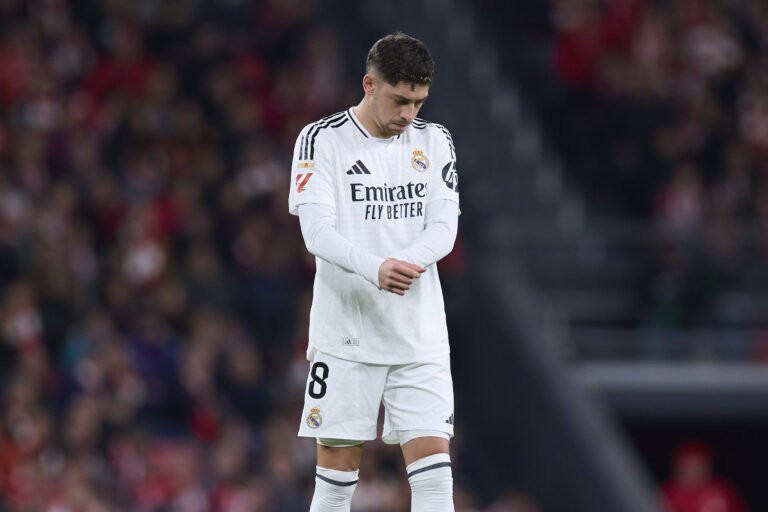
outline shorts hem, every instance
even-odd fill
[[[345,352],[332,347],[326,347],[311,345],[307,351],[307,360],[311,362],[319,353],[339,359],[352,362],[375,366],[401,366],[415,364],[436,362],[451,355],[450,346],[447,346],[444,351],[436,353],[432,353],[413,359],[409,358],[404,360],[384,360],[378,361],[364,360],[351,354]]]
[[[368,441],[375,440],[376,436],[365,435],[363,436],[346,434],[318,433],[306,433],[301,431],[296,435],[299,437],[313,438],[318,439],[322,438],[327,439],[335,439],[355,441],[359,441],[363,442]]]
[[[445,433],[448,437],[450,441],[454,436],[454,431],[443,428],[425,427],[418,427],[416,428],[410,428],[404,429],[400,428],[391,430],[386,433],[382,433],[381,439],[383,443],[390,445],[397,445],[401,443],[397,435],[393,436],[394,433],[398,431],[431,431]],[[423,436],[427,438],[431,436]]]

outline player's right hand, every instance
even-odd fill
[[[415,279],[419,278],[426,269],[415,264],[393,258],[388,258],[382,264],[379,269],[379,284],[380,288],[385,290],[402,296],[409,289]]]

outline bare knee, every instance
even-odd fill
[[[317,465],[323,468],[332,469],[342,471],[355,471],[359,469],[364,445],[360,445],[344,447],[332,447],[320,445],[317,446]]]
[[[449,453],[450,449],[449,440],[438,437],[427,436],[425,437],[419,437],[411,440],[402,445],[402,450],[405,464],[408,465],[422,458],[441,453]]]

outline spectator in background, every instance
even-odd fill
[[[675,449],[672,461],[672,474],[669,481],[663,486],[662,496],[665,507],[670,512],[748,512],[746,506],[737,491],[724,479],[713,474],[711,449],[706,445],[698,442],[690,441],[680,445]]]
[[[759,1],[725,2],[714,0],[659,1],[655,0],[550,0],[552,33],[550,68],[563,87],[563,108],[554,109],[553,132],[572,171],[587,194],[595,195],[595,204],[609,205],[614,215],[654,222],[663,241],[648,248],[643,298],[635,322],[640,331],[638,356],[650,359],[763,359],[762,334],[751,332],[756,322],[728,313],[726,293],[765,288],[768,278],[764,268],[768,221],[768,66],[765,57],[768,46],[768,3]],[[708,336],[688,336],[690,329],[711,332]]]
[[[338,32],[318,23],[314,0],[209,0],[202,2],[63,0],[0,0],[0,512],[48,512],[77,510],[97,512],[177,510],[181,512],[306,511],[314,464],[293,434],[308,367],[304,357],[314,261],[298,242],[298,222],[284,210],[293,139],[307,122],[350,105]],[[390,489],[389,457],[381,455],[372,490]],[[399,487],[389,494],[405,509]]]

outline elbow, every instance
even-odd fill
[[[317,224],[309,228],[305,234],[305,244],[307,251],[311,254],[315,256],[319,256],[317,251],[320,251],[318,240],[319,240],[322,234],[323,229],[325,229],[322,224]]]
[[[449,225],[444,225],[444,243],[438,248],[436,252],[438,256],[437,261],[441,260],[443,258],[452,252],[454,247],[457,236],[457,229]]]
[[[436,261],[440,261],[441,260],[445,257],[451,252],[453,248],[453,244],[451,244],[446,247],[440,249],[438,252],[437,256]]]
[[[305,240],[305,246],[308,252],[314,256],[317,256],[317,249],[315,241],[311,238]]]

